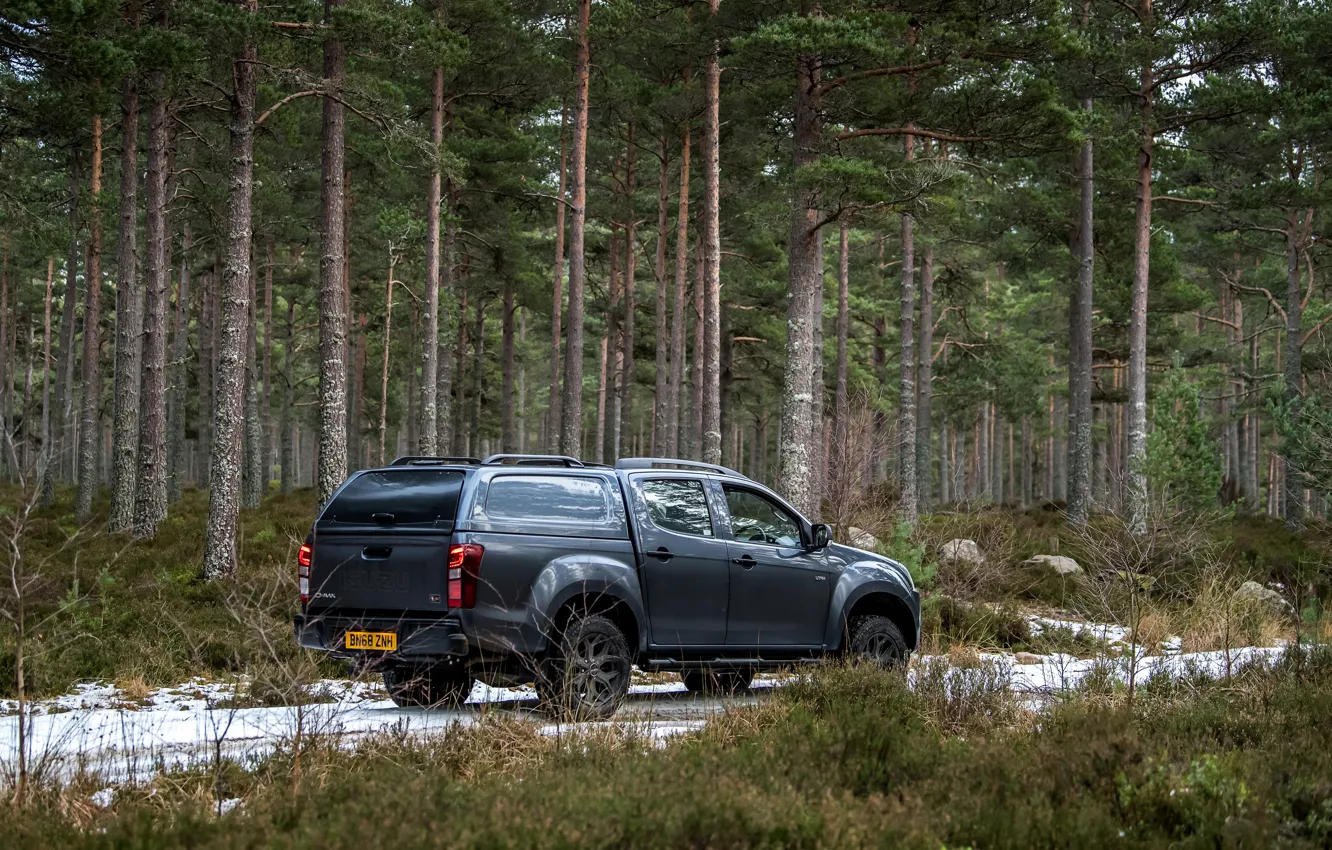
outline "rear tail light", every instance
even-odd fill
[[[313,546],[309,543],[303,543],[298,552],[298,577],[300,601],[305,604],[310,598],[309,587],[310,571],[313,555]]]
[[[485,549],[480,544],[454,544],[449,549],[448,572],[448,608],[471,608],[475,606],[480,563]]]

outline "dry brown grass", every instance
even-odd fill
[[[148,699],[151,690],[144,677],[136,671],[116,680],[114,685],[121,693],[124,699],[131,702],[141,703]]]
[[[1135,642],[1150,652],[1157,650],[1166,639],[1178,634],[1175,628],[1171,612],[1163,608],[1148,605],[1141,617],[1134,634]]]

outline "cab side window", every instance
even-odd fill
[[[765,496],[752,490],[727,485],[723,486],[731,521],[732,532],[736,541],[790,547],[801,546],[800,524],[789,512]]]
[[[701,481],[686,479],[656,479],[641,482],[641,489],[653,524],[666,531],[712,538],[714,534],[706,496]]]

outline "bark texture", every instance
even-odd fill
[[[916,451],[915,457],[919,507],[921,511],[928,511],[932,503],[932,441],[933,419],[932,415],[934,291],[934,249],[932,245],[926,247],[920,270],[919,341],[918,365]]]
[[[1093,358],[1092,337],[1094,264],[1094,198],[1093,141],[1087,138],[1080,148],[1077,166],[1079,185],[1079,207],[1077,229],[1078,279],[1070,304],[1069,412],[1068,423],[1068,500],[1067,523],[1078,526],[1087,524],[1092,506],[1092,417],[1091,399]],[[1083,100],[1083,109],[1090,114],[1092,103],[1090,98]]]
[[[322,188],[322,211],[320,228],[319,341],[319,414],[317,487],[320,503],[325,504],[347,475],[347,336],[348,308],[345,291],[344,220],[345,108],[337,97],[323,97],[321,182]],[[337,37],[328,37],[324,43],[324,85],[333,93],[342,88],[345,68],[345,48]],[[324,0],[325,24],[344,0]]]
[[[254,123],[255,117],[257,47],[248,42],[238,50],[233,67],[235,86],[231,102],[229,183],[222,285],[221,334],[211,457],[209,513],[205,539],[204,578],[211,581],[234,575],[236,564],[236,532],[242,493],[242,446],[247,345],[251,311],[251,257]],[[246,4],[252,14],[254,0]]]
[[[147,170],[145,186],[146,221],[143,283],[144,305],[140,395],[138,465],[132,534],[137,539],[151,539],[167,513],[166,483],[165,418],[166,313],[169,284],[169,237],[166,220],[169,134],[169,109],[165,91],[165,74],[155,70],[150,76],[148,87],[153,93],[149,116]]]
[[[102,233],[100,209],[103,146],[102,141],[102,119],[100,114],[93,117],[91,177],[90,181],[92,213],[90,219],[88,258],[86,273],[82,378],[83,385],[78,460],[78,484],[76,498],[76,519],[84,522],[91,517],[93,499],[97,491],[99,480],[97,466],[101,428],[102,378],[100,344],[100,318]]]
[[[588,121],[589,54],[588,31],[591,0],[579,0],[576,38],[575,87],[572,146],[573,170],[569,242],[569,302],[561,418],[560,453],[574,457],[580,453],[582,430],[582,404],[585,264],[586,172]]]
[[[1152,165],[1154,146],[1154,133],[1152,109],[1154,84],[1151,64],[1146,62],[1141,70],[1139,101],[1139,148],[1137,154],[1137,178],[1129,341],[1127,449],[1125,504],[1130,532],[1139,535],[1147,533],[1146,433],[1147,427],[1146,381],[1146,326],[1149,282],[1152,209]],[[1149,26],[1151,18],[1151,0],[1143,0],[1140,9],[1140,21],[1143,27]]]
[[[719,152],[720,118],[719,114],[720,84],[719,41],[714,37],[704,69],[704,120],[702,152],[704,178],[702,235],[703,289],[703,320],[702,429],[702,460],[711,463],[721,463],[722,447],[720,381],[720,235],[719,212],[720,189]],[[710,22],[715,25],[720,0],[709,0]]]
[[[554,274],[551,318],[551,342],[549,372],[549,404],[547,418],[547,443],[549,452],[558,453],[560,449],[560,431],[562,426],[560,377],[562,332],[563,286],[565,263],[565,244],[566,182],[567,154],[565,146],[565,128],[567,109],[561,111],[560,162],[556,208]]]
[[[667,135],[663,133],[660,141],[658,187],[658,210],[654,264],[655,300],[655,319],[654,406],[653,427],[650,454],[665,454],[668,436],[666,426],[669,414],[668,396],[670,381],[669,341],[670,337],[669,307],[669,289],[666,268],[666,252],[669,229],[669,148]]]
[[[73,350],[75,335],[79,248],[79,163],[76,157],[70,172],[70,190],[69,215],[71,238],[65,272],[65,280],[55,360],[55,379],[53,405],[50,418],[49,442],[43,444],[45,459],[41,475],[39,501],[44,507],[54,503],[56,480],[62,477],[62,469],[65,465],[65,435],[73,394],[72,390]]]
[[[811,468],[814,449],[812,366],[815,355],[815,324],[822,320],[814,311],[822,274],[822,246],[812,188],[798,183],[795,188],[788,244],[788,295],[786,357],[783,382],[780,451],[777,487],[805,516],[816,516],[819,503]],[[818,83],[822,68],[813,57],[802,57],[797,65],[793,136],[793,163],[796,171],[816,161],[822,141],[821,104]],[[801,15],[810,16],[816,12],[812,4],[804,3]]]
[[[419,417],[420,453],[425,456],[437,454],[439,329],[440,240],[440,215],[442,179],[439,164],[443,138],[444,69],[436,68],[432,74],[431,97],[431,140],[434,159],[427,195],[426,261],[424,333],[421,349],[421,391]]]
[[[681,404],[685,374],[687,317],[686,312],[686,300],[688,273],[688,224],[690,151],[691,147],[690,130],[686,125],[682,143],[678,206],[677,210],[673,301],[669,358],[670,378],[667,388],[667,406],[664,442],[658,447],[663,457],[676,457],[684,452],[684,444],[687,440],[687,429],[682,421]]]

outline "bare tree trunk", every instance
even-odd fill
[[[517,368],[517,406],[516,421],[517,443],[516,450],[520,453],[527,452],[528,436],[528,427],[526,413],[529,406],[528,391],[526,342],[527,332],[527,308],[519,308],[517,344],[519,352]]]
[[[1089,137],[1082,144],[1077,165],[1080,195],[1077,242],[1079,264],[1077,285],[1070,304],[1069,416],[1068,421],[1068,502],[1067,523],[1076,526],[1086,525],[1092,502],[1092,424],[1091,401],[1093,357],[1092,337],[1094,262],[1094,196],[1093,143]],[[1092,109],[1091,98],[1084,98],[1082,107],[1089,115]]]
[[[599,365],[597,406],[592,453],[594,462],[601,463],[605,462],[605,456],[604,452],[606,433],[607,369],[608,337],[604,330],[599,345]]]
[[[849,413],[848,388],[849,285],[849,224],[844,216],[840,222],[839,239],[838,304],[835,326],[836,348],[836,370],[833,412],[834,432],[834,454],[831,461],[835,468],[845,468],[851,461],[848,455]]]
[[[613,462],[617,455],[617,443],[619,435],[621,410],[620,405],[620,384],[623,366],[622,340],[620,326],[620,316],[623,292],[619,256],[619,226],[612,221],[609,245],[609,302],[606,314],[607,360],[607,376],[606,425],[599,451],[605,461]]]
[[[564,382],[562,402],[561,453],[575,457],[579,452],[582,433],[582,405],[585,257],[586,175],[588,120],[589,54],[588,31],[591,0],[579,0],[576,39],[574,122],[572,143],[573,165],[573,192],[569,247],[570,252],[568,330],[566,344]]]
[[[1033,458],[1032,424],[1030,415],[1024,415],[1021,422],[1021,467],[1020,471],[1021,505],[1023,509],[1030,507],[1033,499],[1033,476],[1032,472]]]
[[[222,286],[221,337],[211,460],[209,514],[206,532],[203,574],[206,580],[213,581],[236,574],[236,536],[242,484],[242,434],[247,332],[251,313],[251,254],[254,132],[258,52],[255,43],[247,40],[238,50],[233,63],[234,90],[231,107],[230,136],[230,168]],[[248,0],[245,10],[253,16],[258,0]]]
[[[3,472],[3,480],[7,482],[20,478],[23,473],[14,450],[13,433],[11,429],[11,409],[13,394],[13,369],[14,357],[9,351],[17,330],[17,309],[11,314],[9,307],[9,268],[10,234],[6,231],[0,243],[0,250],[3,254],[0,264],[0,441],[0,468]],[[10,331],[11,315],[16,326]]]
[[[1290,427],[1299,429],[1303,379],[1302,362],[1302,294],[1299,260],[1302,239],[1298,212],[1292,207],[1288,212],[1285,237],[1287,268],[1285,342],[1283,355],[1284,367],[1285,399],[1289,409]],[[1283,449],[1281,463],[1286,475],[1286,485],[1283,489],[1282,516],[1287,526],[1293,530],[1302,530],[1305,524],[1304,478],[1292,466]]]
[[[562,427],[560,377],[563,294],[566,197],[566,179],[567,157],[565,146],[565,129],[567,109],[562,107],[561,116],[560,149],[560,167],[558,181],[558,195],[556,206],[554,279],[551,321],[551,340],[548,412],[547,416],[548,450],[553,453],[560,452],[560,432]]]
[[[293,405],[296,388],[293,367],[295,340],[295,298],[289,295],[283,351],[283,363],[282,372],[284,381],[279,419],[279,439],[280,493],[289,493],[298,483],[299,477],[295,468],[296,460],[293,443],[293,431],[294,425],[292,415]]]
[[[690,375],[690,391],[691,389],[688,447],[686,457],[699,459],[701,451],[703,420],[703,407],[704,335],[704,298],[703,287],[704,270],[702,238],[696,240],[695,251],[695,273],[693,295],[693,303],[695,320]]]
[[[72,398],[72,376],[74,333],[76,321],[75,304],[77,300],[79,244],[79,162],[76,154],[70,170],[70,188],[69,217],[71,234],[66,269],[66,276],[55,359],[56,372],[49,444],[42,445],[46,459],[41,476],[39,502],[44,506],[54,503],[56,478],[60,477],[63,460],[65,431]]]
[[[170,387],[172,401],[168,440],[168,501],[173,504],[181,500],[186,472],[185,440],[187,399],[188,395],[186,386],[190,305],[190,265],[191,231],[188,221],[183,224],[179,283],[177,291]]]
[[[928,511],[932,503],[932,415],[933,355],[934,291],[933,282],[934,260],[934,247],[930,245],[926,248],[920,271],[920,293],[919,322],[920,328],[917,405],[916,472],[920,511]]]
[[[86,274],[82,376],[83,389],[76,503],[76,518],[84,522],[91,517],[93,500],[98,488],[97,464],[102,394],[102,379],[100,341],[100,306],[102,282],[101,266],[102,236],[100,201],[102,170],[102,117],[98,114],[93,117],[92,143],[90,231]],[[0,350],[4,342],[0,338]]]
[[[915,309],[914,248],[913,220],[909,214],[904,214],[901,219],[903,260],[902,273],[899,363],[900,367],[898,434],[899,509],[902,521],[913,529],[917,521],[919,502],[916,459],[916,402],[914,316]],[[911,160],[912,136],[907,135],[907,159]]]
[[[667,412],[666,441],[659,446],[663,456],[672,457],[685,453],[684,444],[687,440],[687,429],[682,421],[681,410],[686,355],[686,291],[688,276],[688,221],[691,133],[687,124],[683,134],[676,229],[676,244],[674,274],[674,294],[671,324],[670,359],[671,378],[667,388]]]
[[[394,275],[396,263],[396,255],[390,250],[390,257],[386,290],[386,299],[382,364],[380,405],[378,431],[378,465],[382,466],[387,463],[386,450],[387,417],[390,347],[391,342]]]
[[[720,243],[719,214],[720,184],[719,157],[719,111],[720,87],[719,42],[714,37],[704,69],[704,122],[702,148],[704,189],[702,222],[704,363],[702,378],[702,458],[705,462],[720,463],[722,451],[720,380]],[[720,0],[709,0],[710,22],[715,25]]]
[[[199,357],[196,367],[196,379],[199,391],[198,437],[196,443],[196,452],[198,456],[198,487],[208,490],[211,461],[211,431],[214,412],[213,395],[213,386],[215,346],[213,327],[216,322],[213,291],[220,280],[220,269],[215,268],[213,272],[202,275],[199,296]]]
[[[426,259],[424,337],[421,354],[420,454],[430,456],[438,453],[438,372],[439,350],[440,215],[442,181],[439,160],[442,150],[444,110],[444,69],[438,66],[432,74],[431,119],[431,140],[434,159],[427,194]]]
[[[274,241],[271,234],[266,241],[266,253],[264,299],[264,339],[262,369],[261,417],[262,433],[260,476],[265,493],[272,479],[273,425],[271,412],[272,394],[272,337],[274,253]]]
[[[365,447],[365,434],[368,420],[365,396],[365,372],[368,341],[367,337],[368,319],[367,315],[363,310],[357,318],[352,337],[348,344],[351,349],[352,376],[349,391],[352,400],[348,431],[349,437],[348,458],[350,471],[362,468],[370,464]]]
[[[251,254],[248,281],[248,306],[246,322],[245,395],[244,401],[245,429],[244,464],[242,482],[242,507],[255,509],[261,506],[263,496],[267,489],[267,481],[263,476],[262,447],[262,413],[259,402],[258,377],[259,367],[257,341],[257,320],[256,275]]]
[[[467,438],[478,451],[482,444],[480,432],[480,418],[484,400],[485,328],[485,292],[479,292],[475,301],[474,366],[472,376],[473,388],[470,426]]]
[[[622,353],[620,387],[620,413],[621,429],[617,441],[615,456],[634,454],[632,442],[635,361],[634,356],[636,312],[637,223],[634,204],[634,197],[636,189],[636,163],[634,137],[634,126],[631,122],[628,127],[628,142],[626,152],[626,204],[625,247],[626,253],[623,290],[624,296],[624,310],[622,326]]]
[[[436,419],[437,423],[436,450],[441,455],[447,455],[455,451],[453,427],[453,370],[452,353],[459,317],[455,312],[455,250],[457,225],[453,218],[453,195],[451,185],[443,195],[449,219],[444,228],[444,249],[440,262],[439,327],[438,363],[437,368]]]
[[[511,272],[506,269],[503,276],[502,293],[501,337],[501,452],[510,453],[518,451],[518,437],[515,410],[516,395],[515,388],[515,293]]]
[[[149,88],[153,93],[149,124],[147,176],[145,186],[146,210],[144,280],[144,314],[139,426],[138,473],[132,535],[138,539],[154,538],[158,525],[166,518],[165,445],[165,397],[166,311],[169,286],[169,234],[166,223],[167,209],[168,149],[170,142],[170,120],[163,72],[157,71],[150,75]]]
[[[671,380],[670,342],[671,326],[668,319],[669,286],[666,271],[666,247],[669,229],[669,179],[668,138],[664,131],[660,141],[659,164],[657,235],[654,270],[655,286],[655,330],[654,421],[651,452],[669,456],[667,449],[670,440],[668,424],[670,420],[669,391]]]
[[[322,197],[319,305],[320,334],[319,351],[320,374],[319,379],[320,409],[317,486],[321,505],[326,503],[347,475],[347,339],[348,307],[345,296],[344,245],[345,109],[337,96],[325,96],[323,100],[322,155]],[[345,48],[339,39],[330,36],[324,40],[324,84],[331,93],[339,92],[343,83],[345,67]],[[343,5],[343,0],[324,0],[325,24],[329,23],[334,9]]]
[[[776,487],[801,511],[812,518],[819,508],[812,467],[814,451],[813,393],[821,388],[812,387],[812,366],[815,355],[815,324],[822,320],[815,312],[822,274],[822,242],[813,189],[797,182],[792,203],[792,218],[788,242],[788,296],[786,358],[783,380],[779,469]],[[818,84],[822,70],[816,58],[805,56],[797,64],[793,135],[793,164],[796,171],[817,161],[822,141],[821,97]],[[816,8],[806,0],[800,13],[805,17],[814,16]]]
[[[1145,534],[1147,529],[1146,431],[1147,427],[1146,383],[1146,333],[1149,280],[1152,207],[1152,181],[1154,132],[1152,115],[1154,83],[1151,63],[1146,60],[1141,71],[1139,102],[1139,139],[1133,269],[1130,310],[1128,397],[1128,443],[1126,501],[1129,529],[1135,535]],[[1151,0],[1141,0],[1140,23],[1145,32],[1152,22]]]
[[[52,356],[51,352],[52,336],[52,321],[51,312],[53,297],[54,257],[48,257],[48,264],[44,302],[42,380],[42,393],[40,435],[41,447],[38,456],[36,473],[39,479],[45,476],[46,466],[51,462],[49,445],[51,441],[51,380]]]

